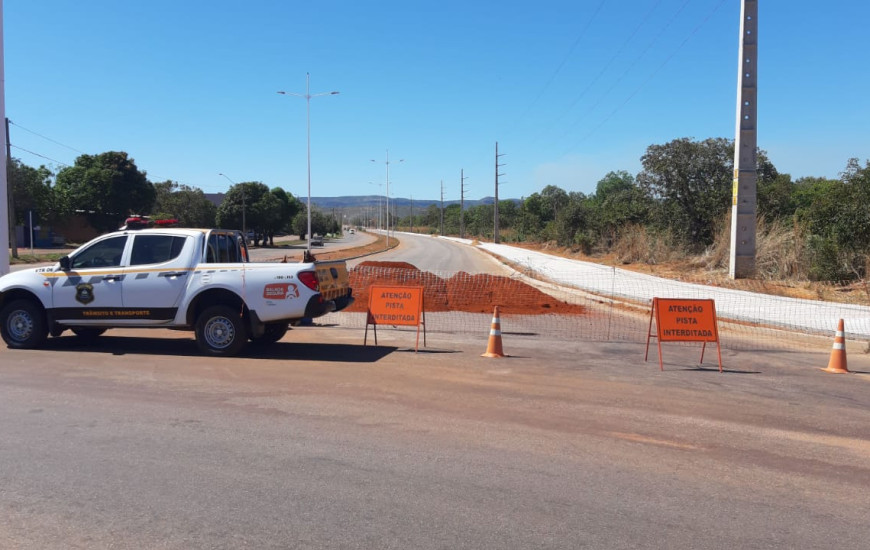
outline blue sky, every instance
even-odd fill
[[[466,174],[466,199],[493,196],[495,143],[499,142],[502,198],[527,196],[551,184],[569,191],[593,192],[598,181],[611,169],[638,173],[646,147],[679,138],[734,137],[740,0],[580,0],[525,2],[456,1],[418,2],[215,0],[4,0],[5,87],[13,156],[32,166],[72,164],[79,154],[126,150],[152,181],[173,180],[211,192],[225,191],[228,185],[221,172],[236,182],[258,181],[306,196],[306,100],[276,94],[277,90],[305,93],[305,73],[311,74],[311,94],[337,90],[341,94],[310,99],[312,196],[384,194],[386,150],[390,150],[390,196],[437,200],[443,183],[446,200],[459,199],[461,169]],[[803,176],[837,177],[850,157],[870,158],[868,73],[870,4],[863,2],[809,2],[801,0],[760,0],[759,5],[759,142],[780,172]]]

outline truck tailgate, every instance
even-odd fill
[[[352,292],[349,286],[349,278],[346,263],[342,260],[337,260],[333,261],[319,261],[315,263],[315,268],[321,294],[325,300],[332,300],[336,302],[337,310],[343,309],[352,303]]]

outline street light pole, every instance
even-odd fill
[[[245,217],[245,209],[246,211],[245,202],[245,197],[244,186],[241,184],[240,188],[242,199],[242,228],[243,240],[244,238],[246,243],[247,241],[246,222]],[[219,175],[227,179],[233,186],[237,185],[229,177],[222,173],[219,173]]]
[[[381,197],[382,196],[378,195],[377,200],[377,229],[380,230],[382,226],[381,222],[382,218],[382,210]],[[377,185],[379,189],[379,194],[383,185],[381,182],[376,184],[372,182],[367,182],[371,185]]]
[[[310,148],[310,98],[328,95],[338,95],[338,91],[325,92],[316,94],[310,94],[310,74],[306,72],[306,93],[304,94],[282,91],[278,91],[279,94],[306,98],[307,130],[307,185],[308,189],[307,206],[307,257],[311,255],[311,171]]]
[[[389,151],[387,148],[386,153],[386,225],[386,247],[389,248],[390,230],[390,218],[389,195],[390,195],[389,188],[390,181],[389,174],[389,167],[390,163],[389,156]],[[371,162],[377,162],[377,161],[371,158]],[[397,162],[403,162],[405,159],[401,159]]]

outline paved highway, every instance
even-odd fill
[[[474,247],[430,236],[405,233],[397,233],[396,237],[400,243],[398,247],[382,253],[349,261],[347,265],[352,266],[364,261],[386,261],[407,262],[424,271],[437,272],[448,272],[462,271],[473,274],[488,273],[503,275],[509,275],[510,271],[496,259]]]
[[[251,260],[255,262],[264,261],[280,261],[285,256],[291,261],[301,261],[303,253],[307,246],[305,242],[297,243],[295,237],[282,237],[275,240],[276,248],[256,247],[249,248]],[[325,238],[322,246],[313,246],[312,251],[316,258],[320,252],[332,252],[366,245],[376,240],[376,236],[363,232],[356,232],[352,234],[348,233],[336,238]]]
[[[409,334],[385,330],[379,347],[361,347],[362,331],[323,326],[294,329],[276,346],[235,359],[203,359],[186,333],[110,331],[96,348],[83,347],[71,336],[53,339],[42,351],[0,351],[0,548],[68,549],[73,548],[475,548],[862,548],[870,541],[870,379],[870,362],[862,355],[850,360],[851,376],[821,373],[827,356],[725,352],[726,374],[693,368],[698,349],[673,347],[663,372],[642,360],[643,345],[511,340],[509,359],[481,359],[484,342],[466,335],[433,335],[426,353],[408,353]]]
[[[0,349],[0,548],[179,548],[537,548],[866,548],[870,531],[870,355],[849,355],[850,376],[822,373],[828,354],[723,350],[724,375],[712,366],[697,370],[698,347],[668,345],[664,373],[655,360],[643,362],[644,345],[505,335],[506,359],[482,359],[486,333],[432,333],[427,348],[413,354],[413,332],[396,330],[379,333],[379,346],[362,347],[363,329],[324,325],[294,329],[279,343],[232,359],[200,357],[188,332],[112,330],[89,348],[67,333],[36,352]],[[401,235],[402,247],[365,259],[407,261],[427,270],[501,271],[497,262],[469,247],[430,238]]]

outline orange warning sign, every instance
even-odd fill
[[[718,338],[714,300],[710,299],[700,300],[655,298],[654,310],[658,338],[663,341],[689,341],[716,342]]]
[[[661,346],[661,341],[676,342],[703,342],[700,362],[703,363],[703,357],[707,342],[716,342],[720,373],[722,370],[721,355],[714,299],[675,299],[653,298],[648,335],[645,360],[647,360],[650,340],[653,336],[657,337],[660,365],[663,371],[663,366]],[[655,320],[656,329],[654,334],[651,327]]]
[[[423,287],[378,286],[373,284],[369,291],[369,304],[368,308],[369,324],[392,325],[404,325],[415,326],[419,324],[422,307]]]
[[[371,285],[369,289],[369,299],[364,346],[367,342],[368,325],[373,325],[375,342],[377,346],[377,325],[395,325],[417,326],[417,337],[414,351],[418,350],[420,326],[424,328],[424,346],[426,345],[425,322],[423,303],[423,286],[391,286]]]

